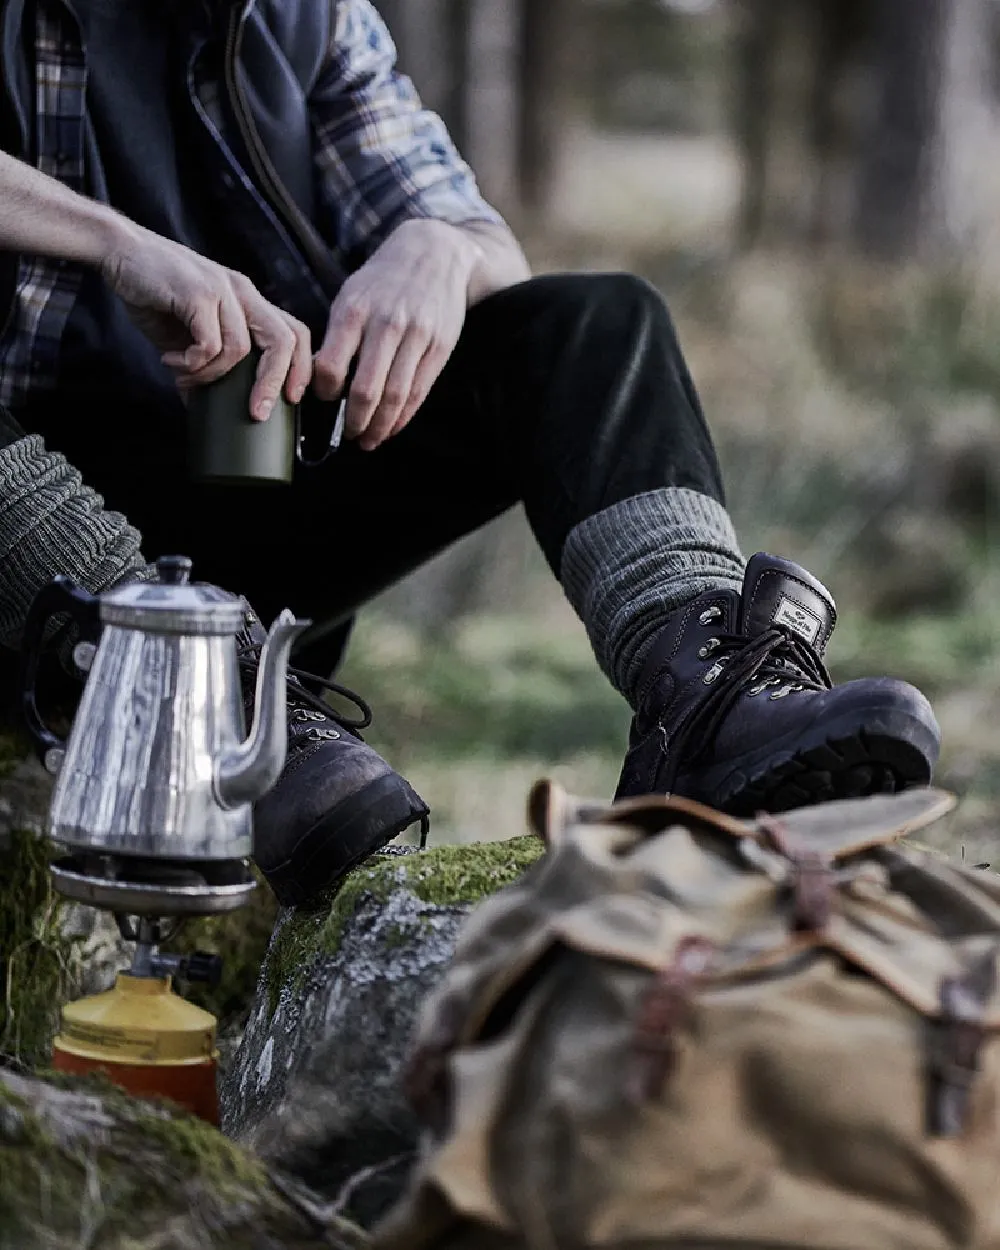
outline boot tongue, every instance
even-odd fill
[[[747,637],[753,637],[776,625],[785,628],[812,646],[818,655],[822,656],[836,623],[836,606],[828,590],[816,578],[795,563],[759,552],[749,562],[746,570],[742,597],[741,630]]]

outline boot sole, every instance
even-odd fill
[[[791,749],[774,749],[734,770],[730,763],[723,778],[713,784],[711,774],[699,779],[704,802],[735,816],[752,816],[759,812],[777,813],[833,800],[894,793],[930,782],[939,747],[939,731],[928,706],[929,717],[899,713],[879,716],[859,727],[857,713],[841,721],[814,726],[814,732],[800,735]]]
[[[337,885],[350,871],[381,850],[399,834],[428,815],[426,805],[415,806],[400,789],[399,778],[390,775],[371,783],[358,793],[332,809],[301,837],[288,857],[281,864],[260,869],[283,907],[301,906]]]

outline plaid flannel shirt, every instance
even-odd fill
[[[331,41],[323,72],[309,98],[324,236],[336,240],[331,256],[344,274],[368,257],[402,220],[418,216],[459,224],[477,221],[501,223],[503,219],[482,198],[471,170],[458,154],[441,120],[423,108],[409,80],[395,70],[396,51],[388,30],[369,0],[337,0]],[[35,8],[35,165],[78,192],[85,192],[85,103],[86,67],[77,24],[58,0],[39,0]],[[0,403],[16,409],[31,391],[56,384],[61,336],[81,286],[82,270],[72,263],[25,255],[20,260],[14,307],[0,346]],[[229,149],[223,136],[217,83],[202,73],[193,82],[197,110],[218,143],[223,182],[231,189],[233,219],[272,273],[269,281],[259,282],[265,295],[295,311],[295,287],[310,289],[314,299],[323,297],[316,279],[278,218]]]

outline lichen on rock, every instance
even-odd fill
[[[222,1086],[223,1128],[276,1166],[295,1175],[330,1200],[350,1190],[349,1215],[369,1227],[401,1193],[416,1147],[420,1127],[404,1098],[399,1078],[407,1058],[419,1008],[451,962],[457,936],[471,908],[485,897],[516,881],[544,850],[535,837],[503,842],[444,847],[421,853],[386,853],[355,871],[338,892],[315,907],[280,913],[244,1037]]]
[[[517,879],[541,852],[541,845],[535,837],[524,837],[501,842],[443,846],[418,855],[381,855],[356,870],[334,894],[324,896],[308,908],[287,912],[274,934],[265,965],[265,978],[272,1015],[280,995],[299,985],[315,957],[337,954],[345,928],[364,896],[384,904],[393,893],[401,890],[430,905],[444,907],[476,903]],[[395,934],[401,944],[409,936],[404,930]],[[385,935],[391,946],[393,934],[391,928]]]
[[[63,930],[62,907],[51,886],[48,845],[33,832],[11,832],[4,849],[0,849],[0,1054],[6,1054],[29,1067],[45,1060],[58,1019],[58,1010],[76,983],[78,937]]]
[[[135,1101],[99,1081],[42,1080],[0,1071],[0,1250],[76,1250],[83,1246],[114,1250],[324,1250],[359,1250],[366,1243],[362,1234],[337,1216],[318,1217],[320,1208],[205,1123],[155,1104]]]

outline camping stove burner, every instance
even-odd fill
[[[125,941],[136,943],[129,975],[134,978],[179,978],[190,983],[219,984],[222,970],[222,959],[218,954],[202,951],[194,951],[183,955],[161,952],[159,946],[175,937],[184,922],[184,917],[159,917],[116,914],[115,918],[120,934]]]
[[[243,906],[257,885],[246,860],[208,861],[195,862],[83,852],[78,852],[55,860],[51,867],[53,885],[60,894],[78,903],[127,916],[162,917],[218,914]]]

